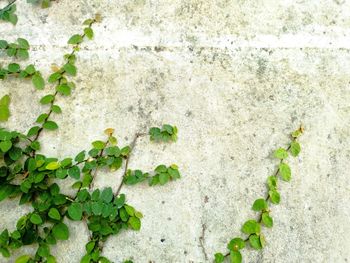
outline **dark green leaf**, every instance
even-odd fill
[[[80,177],[80,170],[78,166],[72,166],[68,171],[68,175],[73,178],[78,180]]]
[[[68,208],[68,213],[71,219],[76,220],[74,221],[78,221],[81,220],[82,214],[82,207],[80,203],[77,203],[75,202],[71,204]]]
[[[49,211],[48,216],[53,219],[56,220],[60,220],[61,218],[61,216],[59,212],[56,208],[51,208]]]
[[[58,223],[53,227],[52,232],[55,238],[59,240],[67,240],[69,237],[69,231],[67,226],[63,223]]]
[[[48,121],[43,124],[43,128],[50,130],[54,130],[58,129],[58,125],[53,121]]]
[[[51,103],[54,99],[54,95],[48,94],[50,95],[47,95],[41,98],[40,103],[43,104],[47,104]]]
[[[36,213],[32,214],[30,217],[30,220],[33,224],[38,225],[43,223],[43,221],[39,214],[34,214]]]

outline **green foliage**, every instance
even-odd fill
[[[16,57],[22,59],[27,59],[29,58],[29,54],[28,51],[30,47],[28,41],[22,38],[18,38],[17,41],[17,43],[9,43],[5,40],[0,40],[0,50],[2,50],[10,57]]]
[[[31,64],[27,66],[23,69],[21,69],[20,65],[16,63],[11,63],[6,67],[0,67],[0,80],[2,80],[6,79],[11,76],[20,78],[21,79],[31,79],[32,83],[36,89],[40,90],[44,89],[45,85],[45,82],[40,72],[36,70],[35,66]]]
[[[139,170],[131,171],[133,170],[128,170],[124,178],[124,183],[127,185],[132,185],[143,182],[144,181],[148,179],[148,182],[150,186],[158,185],[163,185],[169,182],[169,181],[179,179],[181,176],[178,170],[178,169],[177,165],[173,164],[172,166],[166,167],[165,165],[161,165],[157,166],[152,175],[149,173],[143,173],[143,172]]]
[[[56,259],[51,253],[50,247],[60,241],[68,240],[70,235],[66,221],[83,221],[87,226],[90,232],[90,238],[86,246],[86,253],[80,261],[89,263],[98,262],[105,263],[110,261],[101,255],[103,244],[111,235],[116,235],[125,230],[139,231],[142,225],[141,220],[144,216],[132,206],[126,202],[126,196],[119,192],[124,184],[130,185],[138,183],[148,179],[150,185],[161,185],[181,177],[176,165],[167,166],[163,165],[157,166],[154,172],[145,174],[138,170],[127,169],[130,157],[137,138],[146,134],[137,134],[134,141],[131,145],[119,146],[117,138],[113,136],[114,130],[110,128],[105,130],[107,141],[96,140],[91,143],[92,149],[81,151],[74,157],[67,157],[60,159],[37,153],[41,146],[39,141],[41,133],[46,130],[51,131],[58,129],[58,125],[52,118],[54,114],[59,114],[63,110],[55,103],[58,95],[70,96],[75,86],[70,77],[77,76],[77,69],[75,65],[76,54],[82,41],[93,37],[92,25],[99,20],[99,15],[94,19],[89,19],[84,22],[84,33],[80,35],[75,35],[69,39],[69,43],[74,45],[72,52],[64,56],[65,61],[63,66],[54,71],[48,78],[48,83],[54,86],[54,92],[49,92],[40,98],[39,103],[48,109],[36,118],[36,124],[29,129],[25,134],[0,128],[0,201],[9,198],[19,197],[19,205],[28,204],[32,205],[32,211],[18,219],[15,230],[11,232],[3,230],[0,235],[0,252],[3,257],[11,257],[11,251],[27,245],[37,245],[37,252],[33,255],[23,255],[17,258],[16,263],[29,263],[40,262],[55,263]],[[10,63],[7,67],[0,70],[0,76],[3,80],[9,76],[18,76],[22,78],[31,78],[34,85],[37,89],[43,89],[45,84],[40,72],[32,65],[27,66],[23,71],[18,63]],[[112,171],[118,170],[124,165],[126,170],[116,193],[109,187],[92,191],[94,179],[98,170],[105,169]],[[5,41],[0,41],[0,48],[6,52],[10,57],[25,58],[23,50],[29,50],[29,43],[23,39],[18,39],[16,44],[9,44]],[[62,193],[56,180],[65,180],[68,176],[74,180],[72,187],[76,192],[74,196],[69,196]],[[0,101],[0,120],[5,121],[9,118],[9,109],[10,97],[6,94]],[[161,141],[175,140],[177,131],[175,127],[164,125],[164,137],[170,137]],[[30,1],[37,4],[41,1]],[[12,50],[9,55],[6,51]]]
[[[218,253],[214,254],[214,263],[220,263],[224,262],[225,258],[229,258],[231,263],[238,263],[242,262],[242,255],[240,250],[245,248],[247,244],[254,249],[259,250],[265,247],[266,243],[265,237],[262,232],[263,227],[272,228],[274,223],[270,213],[270,204],[280,204],[280,195],[278,191],[278,179],[280,175],[282,180],[288,182],[291,178],[291,170],[286,161],[290,153],[291,156],[296,157],[300,152],[301,148],[299,143],[297,140],[299,136],[303,133],[303,129],[301,126],[298,130],[294,131],[291,135],[292,140],[290,144],[286,149],[282,148],[277,149],[274,153],[275,158],[279,159],[278,168],[274,175],[268,177],[267,182],[268,190],[268,194],[266,198],[260,198],[255,200],[252,206],[252,210],[253,210],[260,214],[257,220],[253,219],[248,220],[242,225],[241,231],[248,236],[244,239],[237,237],[233,239],[228,243],[227,247],[230,252],[226,254]]]
[[[174,143],[177,139],[177,133],[178,131],[176,126],[172,126],[168,124],[164,124],[161,128],[156,127],[152,127],[149,131],[150,138],[152,141],[161,142],[159,141],[166,142],[173,141]]]
[[[14,1],[12,2],[11,2],[5,7],[1,9],[0,10],[0,20],[1,20],[12,23],[14,25],[16,25],[18,20],[17,16],[15,13],[16,9],[16,5],[12,3],[16,2]]]

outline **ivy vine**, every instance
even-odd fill
[[[291,142],[288,147],[277,149],[274,153],[274,157],[280,160],[276,172],[272,175],[268,177],[267,182],[268,192],[266,197],[256,199],[252,206],[252,210],[258,213],[258,219],[250,219],[245,222],[240,230],[246,235],[246,238],[238,237],[233,238],[227,245],[228,252],[224,254],[222,253],[216,253],[214,261],[216,263],[223,263],[227,257],[231,263],[242,263],[242,255],[240,251],[248,245],[255,250],[260,250],[266,246],[266,239],[262,232],[262,227],[273,228],[273,219],[271,215],[271,205],[275,205],[279,204],[281,199],[278,187],[278,180],[280,177],[283,181],[288,182],[291,180],[291,169],[286,160],[289,156],[297,157],[302,149],[297,139],[303,134],[303,128],[302,126],[291,134]]]
[[[3,257],[10,257],[12,251],[26,245],[37,244],[37,249],[34,255],[22,255],[16,259],[16,263],[29,263],[40,262],[53,263],[57,261],[51,253],[50,247],[60,241],[69,239],[69,228],[66,221],[83,221],[90,232],[89,240],[85,247],[87,253],[81,258],[81,263],[107,263],[111,261],[102,255],[103,245],[109,236],[117,234],[124,230],[140,230],[141,226],[142,213],[126,202],[126,196],[121,192],[123,185],[133,185],[147,181],[150,186],[162,185],[181,178],[177,165],[158,165],[152,172],[145,172],[129,169],[129,162],[138,139],[149,136],[151,142],[175,142],[177,138],[177,127],[165,123],[162,127],[151,127],[148,133],[137,133],[131,144],[121,147],[111,128],[105,130],[106,140],[97,140],[92,143],[91,149],[82,151],[75,156],[60,159],[46,156],[38,152],[41,148],[40,137],[43,132],[56,130],[59,126],[53,119],[54,115],[62,112],[61,108],[56,102],[57,96],[69,96],[75,87],[72,77],[76,76],[77,70],[75,63],[76,55],[80,48],[80,44],[86,39],[92,39],[94,35],[92,26],[100,20],[99,14],[95,18],[84,21],[84,29],[82,34],[75,34],[68,40],[68,44],[72,45],[72,52],[64,55],[65,63],[48,77],[47,82],[55,87],[54,91],[48,93],[40,99],[40,104],[47,105],[47,111],[40,114],[36,120],[36,124],[25,133],[0,128],[0,201],[10,198],[19,197],[19,205],[32,204],[32,211],[18,219],[15,231],[3,230],[0,235],[0,252]],[[10,63],[7,67],[0,67],[0,79],[5,79],[9,77],[17,77],[25,79],[31,79],[36,89],[41,90],[48,84],[34,65],[29,65],[22,69],[18,63]],[[119,170],[124,167],[123,176],[115,192],[109,187],[102,189],[94,189],[93,184],[99,170],[106,169],[113,171]],[[9,43],[4,40],[0,40],[0,51],[16,59],[28,59],[30,44],[24,39],[18,38],[16,43]],[[73,197],[62,193],[57,181],[72,177],[75,181],[71,188],[76,189],[76,193]],[[6,95],[0,99],[0,121],[6,121],[10,116],[10,97]],[[124,262],[133,262],[129,260]]]
[[[15,2],[16,4],[17,0],[12,0],[5,6],[0,9],[0,20],[2,20],[6,22],[10,22],[11,24],[16,25],[18,21],[18,18],[15,12],[17,8]],[[41,6],[41,8],[47,8],[51,6],[51,2],[53,2],[56,0],[26,0],[26,2],[32,4]]]

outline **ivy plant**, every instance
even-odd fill
[[[150,141],[155,142],[175,141],[177,137],[177,127],[165,123],[161,128],[153,127],[146,133],[136,133],[134,138],[130,145],[120,146],[112,128],[105,129],[106,139],[93,141],[90,149],[80,151],[74,156],[59,158],[46,156],[39,152],[41,148],[40,139],[43,132],[53,132],[60,126],[54,119],[55,114],[61,114],[62,109],[56,102],[58,96],[67,97],[74,91],[75,85],[73,78],[79,73],[76,64],[76,56],[84,40],[93,38],[94,34],[92,26],[101,19],[98,14],[95,18],[86,20],[83,24],[84,28],[82,34],[76,34],[69,38],[68,44],[72,46],[72,51],[64,56],[64,63],[53,72],[47,79],[47,83],[32,64],[22,69],[17,63],[11,63],[0,71],[3,80],[10,76],[30,78],[37,89],[42,89],[46,86],[53,86],[54,90],[48,91],[38,102],[47,109],[37,117],[33,126],[26,132],[13,131],[0,127],[0,201],[10,198],[19,198],[19,205],[28,204],[32,205],[32,211],[19,218],[14,231],[4,230],[0,231],[0,252],[3,257],[10,257],[13,251],[23,246],[36,244],[38,250],[32,255],[26,254],[16,258],[16,263],[31,263],[38,262],[55,263],[56,259],[50,248],[58,242],[69,240],[70,233],[67,221],[83,221],[90,233],[89,240],[85,247],[85,254],[81,259],[81,263],[107,263],[112,261],[103,256],[103,243],[111,236],[127,230],[140,231],[143,214],[127,202],[126,196],[121,192],[124,185],[130,186],[147,180],[150,186],[164,185],[169,182],[180,178],[180,173],[176,164],[166,165],[162,164],[157,166],[153,172],[143,172],[138,169],[129,169],[129,162],[138,139],[149,135]],[[94,180],[102,168],[112,171],[120,171],[123,166],[122,177],[116,191],[109,187],[101,189],[94,189]],[[6,41],[1,41],[1,48],[6,54],[15,59],[25,59],[29,56],[18,55],[20,50],[29,51],[29,43],[23,39],[18,38],[16,43],[10,44]],[[10,103],[10,96],[6,95],[0,99],[0,121],[6,121],[10,115],[9,107]],[[59,180],[73,179],[72,188],[76,190],[74,196],[64,195],[59,186]],[[8,49],[12,50],[9,55]],[[124,262],[133,262],[129,260]]]
[[[1,20],[12,23],[14,25],[16,25],[18,20],[18,18],[16,14],[15,13],[16,9],[16,5],[14,3],[17,1],[15,0],[14,0],[1,9],[0,10],[0,20]]]
[[[13,23],[11,24],[16,25],[18,21],[18,18],[15,12],[16,12],[16,4],[15,4],[17,0],[13,0],[10,2],[4,7],[0,9],[0,20],[4,20],[2,21]],[[40,5],[42,9],[43,8],[47,8],[51,6],[51,3],[55,1],[56,0],[28,0],[25,2],[35,5]]]
[[[242,225],[241,230],[245,237],[238,236],[233,238],[227,245],[228,252],[224,254],[219,252],[214,255],[214,263],[222,263],[227,259],[232,263],[240,263],[243,261],[241,251],[248,246],[256,250],[260,250],[266,246],[266,240],[263,232],[264,228],[272,228],[274,223],[272,215],[272,206],[280,203],[281,198],[279,190],[278,181],[280,179],[286,182],[291,181],[291,169],[287,162],[287,158],[291,155],[293,157],[297,157],[301,151],[301,147],[298,141],[298,139],[303,132],[303,128],[301,127],[291,134],[291,142],[288,147],[275,150],[274,157],[279,160],[276,172],[267,178],[266,184],[268,189],[267,196],[256,199],[253,203],[251,209],[258,214],[258,219],[249,219]]]

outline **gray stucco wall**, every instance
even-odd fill
[[[103,253],[116,263],[131,257],[136,262],[211,262],[214,252],[225,249],[227,241],[239,234],[242,223],[255,214],[249,209],[255,199],[265,194],[265,179],[274,171],[277,161],[270,156],[273,150],[288,143],[288,134],[302,123],[306,130],[301,139],[302,151],[300,157],[291,161],[293,181],[281,185],[282,203],[272,209],[276,225],[265,233],[269,245],[261,252],[246,250],[244,254],[245,262],[272,262],[285,263],[308,262],[350,262],[350,190],[349,186],[350,132],[350,1],[342,0],[279,1],[207,0],[166,0],[162,1],[134,0],[109,1],[95,0],[61,0],[44,10],[27,4],[22,0],[17,3],[19,20],[17,27],[0,22],[0,39],[14,40],[18,37],[25,37],[31,44],[31,60],[47,77],[52,63],[61,64],[63,54],[69,50],[66,43],[70,35],[81,32],[81,22],[98,12],[102,14],[103,22],[95,26],[95,40],[85,43],[78,55],[77,88],[71,97],[58,99],[64,113],[55,118],[61,127],[58,131],[45,133],[41,140],[46,154],[63,157],[73,155],[89,147],[92,140],[103,139],[103,129],[113,126],[122,144],[130,143],[134,134],[151,126],[167,123],[176,124],[179,129],[179,141],[170,145],[151,144],[144,138],[137,145],[130,167],[150,170],[160,163],[178,163],[184,178],[166,186],[152,188],[141,186],[123,188],[129,202],[145,214],[141,232],[128,231],[109,239]],[[10,93],[12,117],[5,126],[23,131],[29,129],[42,109],[35,103],[45,92],[33,92],[32,84],[12,79],[0,83],[0,96]],[[59,262],[79,262],[88,234],[83,224],[70,222],[71,240],[58,244],[54,250]],[[15,227],[14,221],[19,215],[30,211],[30,207],[18,207],[17,200],[0,202],[0,229]],[[99,172],[95,187],[112,186],[116,189],[121,173]],[[208,261],[199,243],[205,225],[204,246]],[[27,247],[19,252],[33,252],[35,247]],[[0,262],[13,262],[14,257],[7,261],[0,257]],[[66,191],[71,191],[67,182]],[[1,55],[1,61],[7,60]]]

